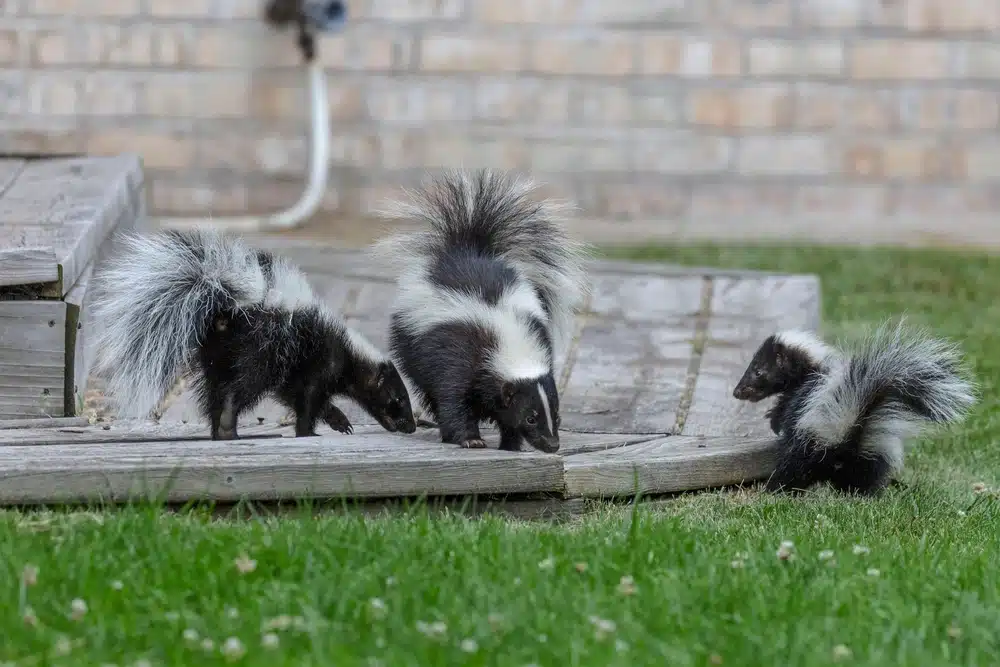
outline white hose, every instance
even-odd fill
[[[324,70],[316,58],[308,67],[310,97],[311,139],[309,166],[309,179],[305,190],[294,205],[284,211],[256,216],[185,218],[157,218],[160,225],[167,228],[216,228],[222,230],[261,231],[294,228],[314,214],[321,204],[327,183],[329,168],[330,138],[328,93]]]

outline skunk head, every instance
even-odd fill
[[[357,382],[350,394],[382,427],[391,432],[413,433],[417,429],[407,389],[394,364],[390,361],[382,361],[371,368],[361,382]]]
[[[511,380],[504,381],[500,387],[499,406],[496,417],[499,426],[515,432],[533,448],[546,453],[556,453],[560,445],[558,431],[560,423],[558,395],[552,374],[550,373],[540,378]]]
[[[765,339],[754,355],[749,365],[733,391],[733,397],[739,400],[757,402],[779,393],[794,389],[801,385],[809,374],[818,370],[833,355],[833,350],[811,333],[798,331],[788,331],[771,335]]]

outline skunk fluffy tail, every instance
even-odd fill
[[[452,171],[421,189],[407,192],[409,201],[395,202],[382,214],[386,218],[422,222],[430,225],[428,230],[389,237],[375,244],[373,250],[391,264],[411,265],[449,252],[464,251],[503,260],[517,270],[534,286],[550,319],[552,337],[556,346],[564,343],[571,334],[575,310],[585,297],[589,289],[584,267],[590,246],[569,237],[561,222],[570,206],[551,200],[533,200],[529,197],[537,188],[536,184],[525,178],[494,170],[479,170],[471,173]]]
[[[142,418],[148,416],[185,370],[207,326],[219,312],[232,311],[265,300],[268,281],[258,253],[237,240],[226,238],[214,231],[177,232],[169,231],[150,235],[130,235],[124,239],[122,253],[112,258],[96,278],[98,294],[94,309],[99,327],[95,337],[97,371],[106,377],[109,395],[115,398],[120,416]]]
[[[895,326],[885,324],[845,354],[808,396],[794,427],[819,447],[836,447],[855,442],[862,452],[880,453],[891,460],[899,460],[903,440],[918,434],[925,425],[959,421],[976,401],[975,388],[962,369],[959,349],[952,343],[931,337],[922,332],[906,330],[901,322]]]

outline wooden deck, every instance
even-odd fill
[[[336,434],[322,424],[319,437],[294,438],[283,409],[269,401],[242,421],[238,441],[214,442],[182,384],[162,403],[157,420],[118,422],[106,414],[99,378],[89,378],[87,279],[114,248],[114,230],[145,227],[141,168],[135,158],[114,158],[0,162],[0,398],[0,457],[0,504],[119,501],[144,495],[177,502],[199,499],[220,501],[290,499],[308,497],[390,498],[416,496],[469,496],[584,498],[677,492],[754,481],[770,474],[774,461],[763,405],[753,406],[731,398],[732,388],[760,341],[779,327],[819,327],[819,284],[815,277],[596,261],[590,264],[594,293],[579,316],[573,344],[558,365],[562,415],[562,447],[558,454],[499,452],[496,434],[484,429],[490,449],[468,450],[440,443],[436,429],[422,429],[412,435],[390,435],[351,403],[340,403],[356,427],[353,435]],[[256,236],[247,240],[288,257],[308,273],[317,291],[384,350],[394,286],[389,274],[360,252],[301,239]],[[38,408],[38,394],[62,397],[65,380],[65,411]],[[86,386],[84,415],[71,416],[82,384]],[[40,390],[38,367],[51,376]]]
[[[495,432],[484,430],[490,450],[466,450],[440,443],[435,429],[420,429],[412,436],[388,434],[348,401],[341,405],[356,427],[355,435],[336,434],[323,425],[317,438],[293,438],[284,410],[270,401],[242,420],[239,441],[213,442],[183,385],[163,402],[157,422],[110,421],[88,424],[86,418],[35,429],[24,421],[0,431],[0,503],[51,503],[152,496],[175,502],[199,498],[223,501],[329,497],[375,498],[423,496],[548,494],[563,498],[623,496],[673,492],[748,482],[768,476],[773,468],[770,432],[762,415],[767,406],[736,402],[729,394],[753,351],[765,335],[780,327],[819,327],[819,286],[815,276],[774,275],[594,261],[591,271],[595,293],[580,316],[573,345],[559,365],[564,444],[558,454],[500,452]],[[356,251],[318,246],[313,242],[257,237],[250,240],[289,257],[305,269],[320,293],[377,343],[384,346],[393,287],[389,276]],[[87,405],[103,414],[99,380],[92,379]]]

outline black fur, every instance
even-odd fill
[[[500,450],[520,451],[522,439],[543,452],[556,452],[559,447],[558,431],[560,424],[558,394],[551,369],[542,378],[519,381],[507,381],[494,375],[487,367],[488,355],[497,342],[489,332],[471,323],[455,322],[440,325],[421,335],[414,335],[403,326],[398,315],[394,315],[390,327],[390,347],[395,353],[403,371],[413,381],[415,391],[434,417],[443,442],[469,448],[486,447],[478,426],[483,421],[494,423],[501,433]],[[550,433],[537,387],[540,383],[545,392],[554,424]]]
[[[782,343],[776,334],[764,340],[733,392],[734,399],[756,402],[772,396],[778,396],[767,416],[777,437],[778,463],[766,486],[770,491],[806,489],[814,484],[826,482],[837,490],[865,495],[876,493],[891,483],[895,463],[880,441],[890,437],[902,441],[909,429],[893,422],[915,423],[918,419],[936,424],[955,420],[973,400],[970,386],[960,376],[956,353],[946,345],[931,339],[905,337],[901,329],[882,329],[859,351],[853,354],[835,353],[828,359],[811,359],[805,350]],[[821,389],[830,409],[838,415],[833,417],[823,414],[807,428],[800,428],[811,398]],[[832,429],[846,417],[850,426],[835,436],[816,432],[821,425]]]
[[[389,432],[413,433],[416,429],[406,388],[391,362],[373,363],[356,356],[347,344],[344,331],[321,316],[316,308],[297,309],[289,315],[288,311],[253,307],[242,310],[218,313],[206,331],[205,339],[199,350],[195,389],[203,410],[211,419],[213,439],[237,439],[236,424],[240,415],[252,409],[269,393],[296,414],[295,433],[299,437],[314,435],[317,422],[322,419],[334,430],[344,433],[354,432],[349,420],[332,402],[333,396],[346,396],[359,404]]]
[[[506,314],[501,317],[516,317],[525,337],[535,340],[546,353],[546,370],[537,378],[520,379],[500,377],[488,361],[500,345],[492,328],[455,317],[421,331],[409,324],[401,309],[394,313],[390,327],[390,347],[403,373],[412,380],[415,390],[433,416],[444,442],[477,448],[485,446],[479,428],[481,422],[495,423],[501,432],[500,449],[519,450],[523,440],[540,451],[555,452],[559,446],[559,402],[553,367],[555,336],[565,332],[567,316],[582,291],[583,280],[578,255],[580,250],[553,222],[549,203],[532,201],[511,178],[484,169],[470,176],[446,176],[418,194],[419,205],[407,209],[408,215],[431,224],[429,230],[393,240],[397,260],[405,264],[414,259],[424,262],[420,278],[434,290],[461,294],[493,307],[516,286],[532,288],[548,322],[523,312]],[[550,430],[539,388],[544,392],[552,420]]]
[[[295,436],[314,435],[318,420],[343,433],[353,432],[349,419],[332,402],[333,396],[345,396],[355,401],[388,431],[412,433],[416,428],[405,384],[391,361],[356,345],[343,322],[316,303],[301,305],[264,305],[270,290],[286,284],[301,292],[294,297],[307,300],[311,295],[298,285],[304,279],[296,268],[265,251],[253,249],[213,231],[167,231],[148,237],[132,236],[124,253],[113,260],[100,280],[102,296],[96,305],[107,325],[96,340],[101,366],[125,404],[119,410],[143,416],[182,374],[190,375],[204,415],[210,420],[212,439],[236,439],[238,416],[252,409],[268,394],[296,413]]]

